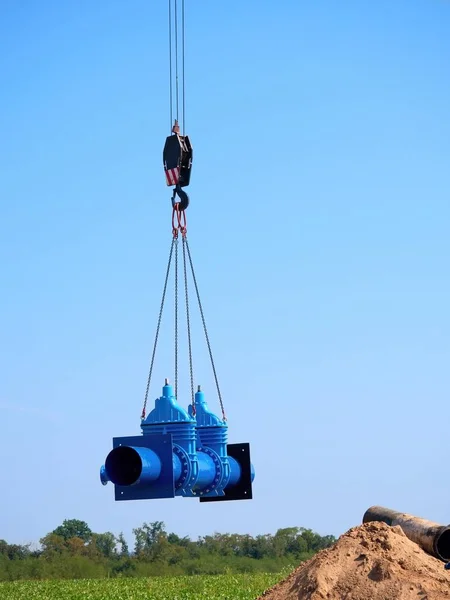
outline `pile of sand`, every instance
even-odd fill
[[[350,530],[337,541],[335,545],[319,553],[309,561],[302,564],[285,580],[263,594],[260,598],[266,600],[432,600],[450,599],[450,572],[444,569],[444,563],[428,555],[418,546],[406,537],[400,527],[391,527],[379,522],[371,522]]]

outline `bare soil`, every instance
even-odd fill
[[[407,538],[400,527],[389,527],[383,523],[371,522],[351,529],[339,538],[335,544],[301,565],[283,581],[264,593],[258,600],[446,600],[450,600],[450,571],[445,570],[443,562],[427,554],[417,545]]]

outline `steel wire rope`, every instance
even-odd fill
[[[185,112],[186,114],[185,105],[185,0],[182,0],[182,101],[183,119],[183,123],[182,130],[184,136],[186,131],[185,126]]]
[[[169,85],[170,107],[170,130],[171,132],[173,121],[173,82],[172,59],[172,12],[171,8],[172,0],[168,0],[169,29]]]
[[[176,97],[176,118],[179,123],[179,89],[178,66],[178,2],[179,1],[175,0],[174,5],[175,27],[175,75]]]

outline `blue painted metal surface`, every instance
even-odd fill
[[[175,469],[172,450],[172,434],[156,434],[151,436],[133,436],[113,438],[113,449],[106,458],[104,469],[104,477],[115,484],[115,500],[121,500],[154,499],[159,498],[174,498],[174,475]],[[147,449],[154,452],[160,462],[148,460]],[[124,449],[132,451],[126,455],[122,454]],[[130,461],[130,455],[134,450],[135,455]]]
[[[208,409],[204,394],[200,389],[195,395],[195,414],[192,406],[186,411],[178,405],[171,386],[166,381],[161,397],[156,400],[154,408],[141,424],[142,436],[113,438],[113,447],[100,471],[100,479],[103,485],[112,482],[115,487],[115,500],[166,498],[180,496],[214,500],[251,498],[251,484],[254,478],[254,469],[250,462],[249,450],[242,458],[234,452],[235,458],[228,455],[227,446],[228,424]],[[245,494],[238,492],[240,486],[246,487]],[[233,493],[226,497],[230,489]]]

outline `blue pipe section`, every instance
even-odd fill
[[[203,452],[198,452],[199,472],[197,480],[195,484],[194,490],[197,492],[201,492],[203,490],[209,490],[209,488],[213,483],[216,476],[216,468],[212,457],[208,455]]]
[[[237,484],[241,476],[241,468],[239,464],[234,458],[230,457],[227,459],[229,460],[230,468],[230,476],[227,487],[232,487]]]
[[[147,485],[157,480],[161,472],[161,462],[158,456],[153,450],[143,447],[119,446],[111,451],[107,457],[105,463],[105,471],[110,481],[117,485],[123,485],[125,486],[139,484]]]
[[[117,485],[124,485],[149,484],[157,480],[161,471],[161,464],[156,454],[151,449],[121,446],[120,449],[115,449],[111,451],[106,460],[106,466],[101,467],[100,475],[103,486],[110,481]],[[216,474],[216,470],[213,458],[203,452],[199,451],[197,455],[199,469],[194,488],[197,492],[208,488],[214,481]],[[227,487],[231,487],[238,483],[241,475],[241,468],[238,462],[232,457],[228,457],[230,468],[230,475]],[[133,468],[133,464],[122,465],[123,460],[119,454],[122,448],[136,453],[141,461],[137,468],[137,473]],[[180,458],[173,453],[173,473],[175,485],[180,481],[182,473],[182,464]]]

